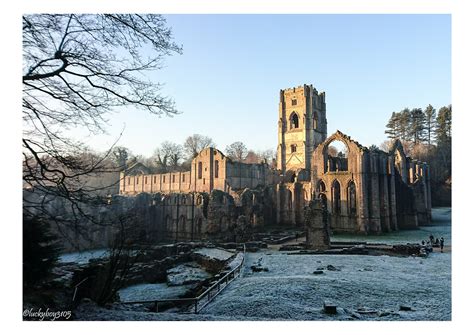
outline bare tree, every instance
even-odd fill
[[[198,134],[194,134],[191,136],[187,137],[185,141],[183,146],[185,152],[188,157],[188,159],[192,159],[196,157],[197,156],[199,152],[208,147],[215,146],[215,144],[211,138],[210,137]]]
[[[125,147],[117,146],[113,148],[112,153],[116,164],[119,169],[125,169],[128,161],[131,156],[131,151]]]
[[[243,143],[238,141],[233,143],[226,147],[226,153],[228,157],[235,161],[242,162],[243,162],[246,157],[248,153],[248,149],[247,148]]]
[[[177,113],[172,100],[160,94],[161,85],[146,78],[150,71],[159,69],[165,56],[181,52],[181,48],[172,41],[171,32],[161,15],[124,15],[40,14],[23,16],[23,140],[23,179],[25,190],[24,211],[36,216],[40,215],[58,223],[66,223],[79,218],[94,221],[94,217],[85,210],[83,205],[103,205],[105,200],[97,197],[95,188],[84,185],[83,177],[111,170],[104,161],[111,151],[100,157],[92,156],[82,158],[78,155],[86,149],[82,143],[69,139],[65,134],[69,129],[77,127],[85,128],[93,134],[104,132],[107,114],[118,108],[129,106],[156,114],[170,115]],[[60,199],[70,215],[59,215],[55,207],[45,202]]]
[[[154,160],[160,172],[165,172],[178,169],[184,158],[183,147],[180,145],[169,141],[165,141],[159,147],[155,149],[154,156]]]

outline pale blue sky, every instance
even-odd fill
[[[189,134],[198,133],[212,137],[221,150],[234,141],[242,141],[250,148],[257,150],[276,149],[279,89],[313,83],[317,90],[326,92],[328,135],[339,129],[364,145],[379,144],[385,140],[385,125],[392,112],[408,107],[424,107],[430,103],[437,108],[451,103],[451,15],[328,15],[166,15],[168,23],[172,28],[175,41],[183,46],[183,54],[166,57],[164,67],[153,78],[165,84],[163,93],[173,98],[182,114],[169,118],[156,116],[130,109],[110,116],[109,137],[84,138],[92,148],[103,150],[116,139],[124,124],[125,131],[118,144],[129,148],[136,154],[151,155],[156,147],[165,140],[182,143]]]

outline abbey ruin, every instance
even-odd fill
[[[326,103],[324,92],[319,93],[311,84],[280,91],[278,132],[277,168],[273,169],[265,162],[258,164],[249,164],[233,161],[216,148],[205,148],[193,159],[190,171],[152,174],[146,166],[138,163],[120,173],[120,193],[113,202],[140,202],[149,227],[161,238],[165,236],[178,240],[194,240],[214,237],[224,239],[233,240],[248,227],[257,229],[269,226],[304,226],[304,210],[312,200],[319,199],[328,212],[331,231],[370,234],[414,228],[429,222],[431,214],[431,200],[429,168],[426,163],[416,161],[406,156],[400,142],[396,141],[388,152],[365,147],[339,131],[327,137]],[[332,145],[336,142],[342,143],[344,149],[339,152],[332,151]]]

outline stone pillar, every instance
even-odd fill
[[[358,196],[357,195],[358,201],[358,224],[359,232],[364,233],[368,233],[369,227],[368,193],[370,190],[368,187],[368,183],[369,173],[360,173],[357,184]],[[367,158],[366,154],[360,157],[361,162],[360,171],[365,171],[364,162]]]
[[[389,156],[389,175],[390,191],[389,198],[390,196],[389,202],[390,200],[390,212],[391,218],[390,223],[392,231],[393,230],[398,230],[397,211],[396,198],[395,173],[396,173],[395,169],[394,160],[393,156]]]
[[[305,207],[305,213],[306,238],[307,248],[311,250],[326,250],[330,248],[330,234],[328,218],[328,213],[327,209],[323,207],[322,201],[318,199],[310,201],[309,205]]]
[[[370,167],[371,188],[370,193],[370,231],[373,232],[378,233],[381,231],[380,218],[380,194],[379,183],[378,162],[379,156],[375,153],[371,153],[370,158],[371,162]]]
[[[388,182],[388,178],[385,170],[382,174],[382,178],[381,187],[382,187],[381,191],[383,195],[382,197],[381,210],[381,215],[384,227],[383,226],[383,230],[388,232],[391,231],[390,220],[389,201]],[[385,162],[384,160],[384,166],[386,166]]]

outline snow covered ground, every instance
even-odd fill
[[[260,252],[247,255],[243,277],[235,281],[208,306],[200,313],[216,315],[234,320],[250,318],[257,318],[263,320],[331,320],[352,319],[351,313],[362,319],[398,320],[449,320],[451,316],[451,299],[450,295],[451,281],[450,253],[434,253],[425,259],[410,257],[340,255],[290,255],[275,251],[270,253]],[[334,302],[339,308],[339,313],[333,316],[323,313],[322,309],[325,299]],[[261,258],[261,267],[267,267],[270,271],[254,273],[249,267]],[[415,311],[399,311],[400,305],[411,306]],[[375,311],[369,314],[357,313],[360,308]],[[324,273],[319,275],[312,274],[319,268],[324,268]],[[327,265],[332,265],[340,271],[327,271]]]
[[[222,261],[228,260],[228,259],[234,255],[233,253],[219,248],[202,248],[194,251],[194,253],[209,257],[209,258],[216,259]]]
[[[403,231],[375,236],[349,236],[337,235],[332,237],[332,241],[365,241],[377,243],[418,243],[432,234],[436,237],[444,236],[447,252],[440,253],[438,248],[426,258],[354,255],[292,255],[274,250],[265,250],[255,253],[247,253],[242,276],[234,281],[206,307],[199,314],[151,313],[85,308],[79,311],[78,319],[87,320],[101,319],[112,320],[381,320],[451,320],[451,241],[450,208],[433,208],[433,223],[418,230]],[[323,303],[328,300],[337,305],[338,314],[332,315],[323,312]],[[258,263],[263,268],[268,268],[268,272],[253,272],[251,266]],[[155,286],[152,291],[163,293],[167,288]],[[322,270],[323,274],[313,274],[317,270]],[[410,310],[400,310],[401,305]],[[167,285],[165,284],[143,284],[147,285]],[[121,298],[126,299],[122,292]]]
[[[59,259],[59,263],[71,263],[73,262],[79,264],[86,264],[88,263],[90,259],[97,258],[104,258],[108,255],[108,251],[105,249],[99,249],[95,250],[83,251],[81,252],[67,253],[60,255]]]
[[[154,284],[140,284],[127,287],[122,289],[118,291],[120,299],[120,301],[126,302],[127,301],[134,301],[160,299],[174,299],[186,293],[193,285],[169,286],[165,283],[156,283]]]
[[[272,251],[264,251],[256,253],[247,253],[242,277],[235,281],[200,313],[209,317],[213,314],[221,319],[236,320],[254,319],[267,320],[451,320],[451,252],[441,253],[436,249],[427,258],[353,255],[290,255],[284,252]],[[450,208],[438,208],[433,210],[433,225],[422,227],[418,230],[403,231],[377,236],[333,236],[332,241],[368,241],[376,243],[418,243],[432,234],[436,237],[443,236],[449,248],[451,241]],[[323,305],[326,299],[338,305],[338,314],[330,315],[323,313]],[[253,272],[250,268],[256,262],[269,269],[268,272]],[[400,306],[410,307],[412,311],[400,311]],[[323,274],[312,274],[317,269],[323,269]],[[328,265],[334,266],[337,271],[328,271]]]

